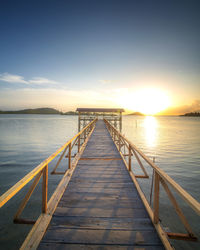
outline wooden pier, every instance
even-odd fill
[[[196,241],[197,239],[192,230],[190,225],[176,199],[173,193],[174,191],[200,216],[200,203],[183,189],[170,177],[124,136],[107,119],[99,120],[95,118],[71,139],[19,181],[0,197],[0,207],[7,203],[10,199],[29,183],[32,182],[14,217],[14,223],[27,224],[34,224],[20,249],[136,249],[173,249],[170,243],[170,239]],[[160,222],[160,216],[162,212],[159,208],[160,200],[160,188],[161,184],[185,229],[186,233],[166,232]],[[36,221],[22,218],[22,213],[42,177],[42,212]],[[140,178],[150,178],[143,164],[145,162],[153,170],[152,187],[152,193],[153,205],[149,203],[136,179]],[[64,175],[52,196],[48,197],[49,173]],[[142,174],[136,175],[132,163],[133,156],[141,168]],[[56,163],[52,160],[57,160],[56,165],[49,172],[51,162]],[[65,161],[65,169],[59,169],[61,161]]]
[[[50,224],[39,246],[39,249],[132,249],[139,246],[145,249],[164,249],[164,248],[151,221],[140,197],[125,165],[103,121],[98,121],[95,128],[79,161],[67,188],[62,197],[55,211]]]

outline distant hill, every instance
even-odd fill
[[[143,116],[145,115],[139,112],[135,112],[127,115],[130,115]]]
[[[61,112],[55,109],[51,108],[38,108],[36,109],[27,109],[15,111],[0,111],[0,114],[61,114]]]
[[[200,112],[189,112],[191,113],[187,113],[183,115],[180,116],[183,116],[196,117],[200,117]]]

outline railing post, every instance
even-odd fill
[[[119,152],[121,152],[121,137],[119,133],[118,136],[118,140],[119,148]]]
[[[131,171],[131,147],[129,143],[129,171]]]
[[[68,157],[68,167],[70,170],[71,166],[71,143],[69,144]]]
[[[78,152],[80,152],[80,134],[78,137]]]
[[[86,134],[86,130],[84,130],[84,140],[85,142]]]
[[[48,184],[48,164],[44,167],[43,172],[43,177],[42,192],[42,213],[47,213],[47,200]]]
[[[86,133],[87,131],[86,135],[86,139],[90,131],[88,126]]]
[[[159,180],[160,182],[159,178],[160,179],[159,175],[155,170],[155,174],[154,177],[155,175],[154,191],[154,216],[153,220],[156,225],[159,221]]]
[[[81,124],[80,116],[80,112],[79,110],[78,117],[78,132],[80,132]]]

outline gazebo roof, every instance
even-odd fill
[[[77,110],[75,111],[82,112],[124,112],[124,109],[118,108],[77,108]]]

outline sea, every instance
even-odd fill
[[[122,134],[153,161],[184,189],[200,203],[200,117],[164,116],[123,116],[122,123]],[[6,191],[71,138],[78,132],[78,120],[77,116],[54,115],[46,115],[0,114],[0,196]],[[19,249],[29,231],[33,225],[14,224],[13,219],[17,210],[31,183],[26,186],[0,209],[0,249]],[[171,203],[165,191],[160,186],[160,222],[167,232],[173,232],[184,233],[186,232]],[[41,212],[41,180],[21,216],[28,220],[36,220]],[[200,238],[200,218],[176,192],[170,185],[170,189],[184,213],[196,236]],[[152,180],[153,172],[151,167],[140,158],[149,176],[149,179],[138,179],[140,185],[148,201],[152,204],[152,193],[153,187]],[[52,194],[62,177],[58,175],[51,175],[50,173],[56,163],[56,158],[49,166],[49,174],[48,199]],[[171,242],[175,249],[200,249],[200,242],[195,242],[172,240]],[[137,174],[142,174],[140,167],[136,160],[132,160],[132,171]],[[59,169],[67,169],[67,159],[63,158]]]

